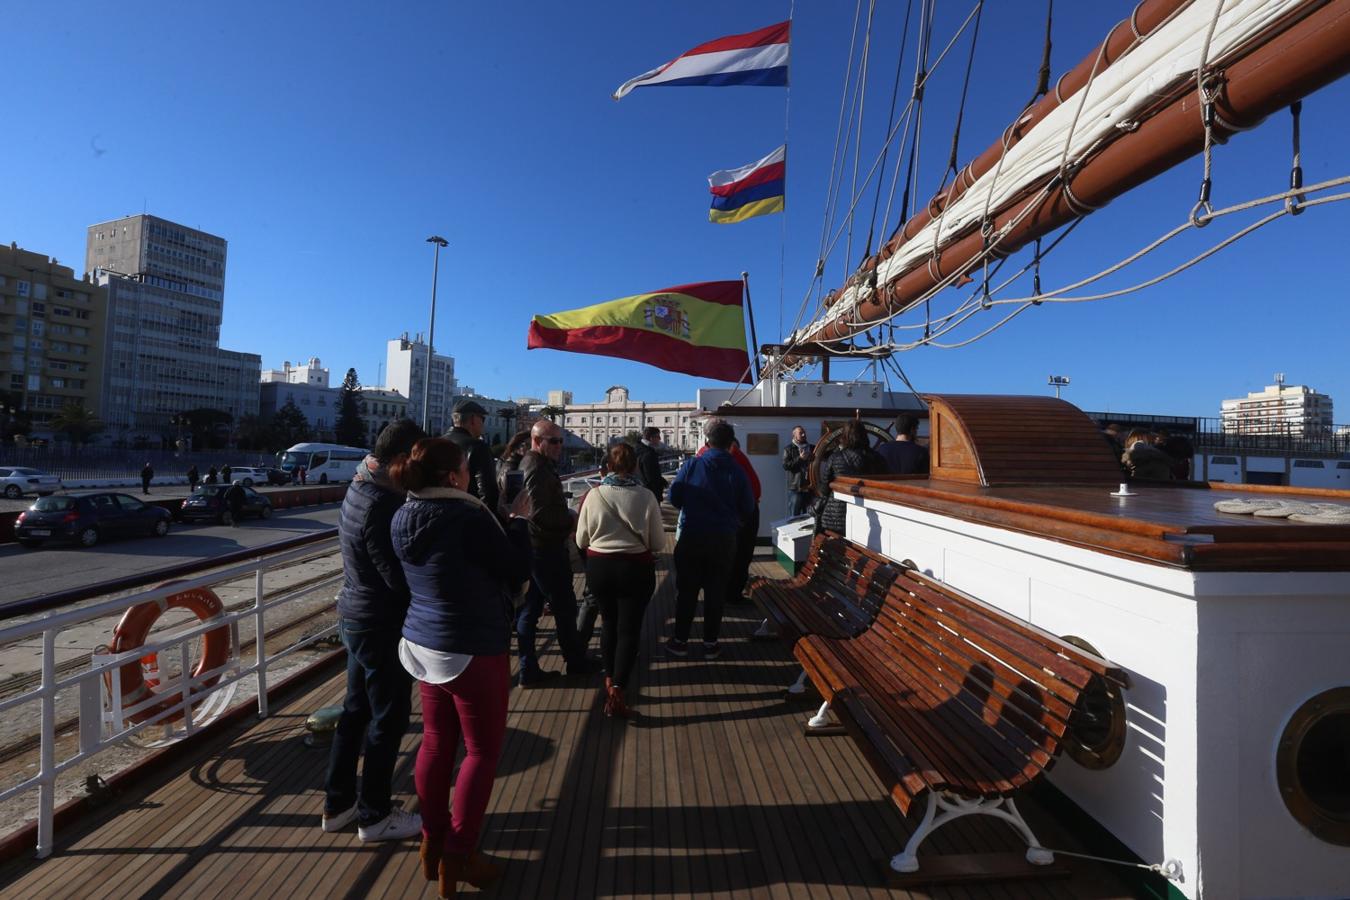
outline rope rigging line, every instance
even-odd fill
[[[957,164],[958,160],[959,141],[972,71],[976,52],[983,5],[983,0],[979,1],[976,13],[968,59],[962,86],[961,98],[958,105],[947,167],[944,171],[942,181],[938,189],[938,194],[945,188],[948,176],[958,174]]]
[[[1216,0],[1214,12],[1206,32],[1199,62],[1196,68],[1196,88],[1199,101],[1204,132],[1203,145],[1203,174],[1198,199],[1191,212],[1191,222],[1199,229],[1212,220],[1213,213],[1210,201],[1212,186],[1212,168],[1213,130],[1215,122],[1215,103],[1219,92],[1219,88],[1211,89],[1206,86],[1206,71],[1212,39],[1226,0]]]
[[[852,178],[849,194],[857,196],[858,171],[862,156],[862,130],[865,117],[866,91],[870,59],[870,47],[876,0],[870,0],[864,39],[863,51],[857,80],[856,129],[853,143],[854,151]],[[847,216],[847,238],[844,262],[846,267],[850,265],[856,202],[850,206]]]
[[[906,11],[899,44],[900,48],[898,55],[889,109],[887,124],[888,131],[894,127],[896,105],[903,67],[911,17],[913,0],[907,0]],[[878,177],[869,224],[869,229],[864,257],[870,257],[872,253],[876,219],[883,179]],[[881,168],[884,172],[889,145],[883,149],[881,160]]]
[[[786,255],[788,206],[785,200],[780,225],[780,260],[778,314],[778,335],[783,334],[783,323],[786,281]],[[785,92],[784,147],[787,147],[790,132],[791,90],[791,78],[789,72]],[[788,22],[790,27],[795,17],[795,0],[789,0]],[[758,352],[758,348],[754,348],[754,352]]]

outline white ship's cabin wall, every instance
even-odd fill
[[[847,504],[846,537],[896,560],[909,560],[927,574],[1058,635],[1079,637],[1127,672],[1125,745],[1118,760],[1105,769],[1087,769],[1065,753],[1047,776],[1055,786],[1145,861],[1181,860],[1186,881],[1173,887],[1188,898],[1350,896],[1350,848],[1321,840],[1293,818],[1282,799],[1275,766],[1277,745],[1294,712],[1320,692],[1350,684],[1350,572],[1200,572],[1141,560],[921,509],[893,493],[882,499],[835,492]],[[934,485],[941,477],[943,426],[940,403],[934,411]],[[1024,447],[1052,446],[1050,435],[1028,435]],[[976,484],[982,461],[973,460]]]
[[[806,429],[808,442],[817,443],[824,423],[837,423],[859,413],[862,420],[893,433],[894,417],[904,411],[921,417],[920,438],[926,437],[926,410],[913,394],[888,391],[880,382],[776,382],[763,382],[746,394],[745,389],[699,389],[696,404],[701,416],[719,415],[731,424],[762,485],[759,537],[762,543],[773,539],[772,524],[788,517],[786,474],[781,462],[783,451],[792,440],[792,430],[799,425]]]
[[[1229,453],[1206,454],[1201,453],[1196,455],[1193,471],[1202,480],[1239,484],[1279,485],[1306,488],[1350,490],[1350,460],[1330,458],[1308,458],[1293,456],[1265,456],[1253,454]]]

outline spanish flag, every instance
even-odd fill
[[[707,177],[713,197],[708,219],[714,223],[726,224],[739,222],[752,217],[779,212],[785,208],[785,161],[786,147],[784,144],[759,161],[735,169],[718,171]]]
[[[530,323],[527,346],[630,359],[670,371],[731,382],[745,381],[749,368],[744,329],[741,281],[719,281],[683,285],[548,315],[536,315]]]

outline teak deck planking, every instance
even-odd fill
[[[508,861],[505,880],[490,892],[505,897],[677,896],[822,897],[1124,897],[1129,895],[1105,866],[1074,860],[1072,881],[948,886],[911,892],[887,890],[879,863],[901,849],[910,830],[849,737],[803,739],[800,729],[814,702],[785,701],[783,689],[798,672],[786,645],[748,641],[757,622],[748,604],[727,610],[720,660],[702,660],[697,641],[686,660],[667,658],[660,648],[673,614],[673,578],[663,555],[657,591],[645,622],[635,704],[641,719],[627,724],[603,717],[598,682],[567,678],[527,691],[512,690],[507,740],[484,831],[483,849]],[[303,746],[303,719],[319,706],[341,704],[344,674],[338,670],[276,707],[271,717],[207,742],[178,769],[156,774],[59,838],[55,854],[45,861],[21,860],[0,868],[0,891],[8,896],[61,897],[435,897],[434,886],[421,881],[416,842],[362,845],[352,829],[328,836],[318,829],[326,752]],[[934,853],[1017,851],[1020,840],[999,822],[962,820],[937,832],[924,847]],[[417,707],[395,772],[400,801],[415,809],[411,770],[421,733]],[[1028,800],[1023,810],[1047,845],[1073,847],[1075,841]],[[546,665],[561,666],[546,630]],[[756,563],[763,575],[780,575],[775,565]]]

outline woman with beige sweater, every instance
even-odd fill
[[[637,463],[633,448],[621,442],[608,451],[609,474],[584,497],[576,527],[576,544],[586,555],[586,580],[599,605],[602,617],[601,643],[607,693],[605,710],[606,716],[631,717],[624,693],[636,661],[643,618],[655,586],[655,554],[664,547],[664,529],[658,503],[653,494],[634,475]]]

